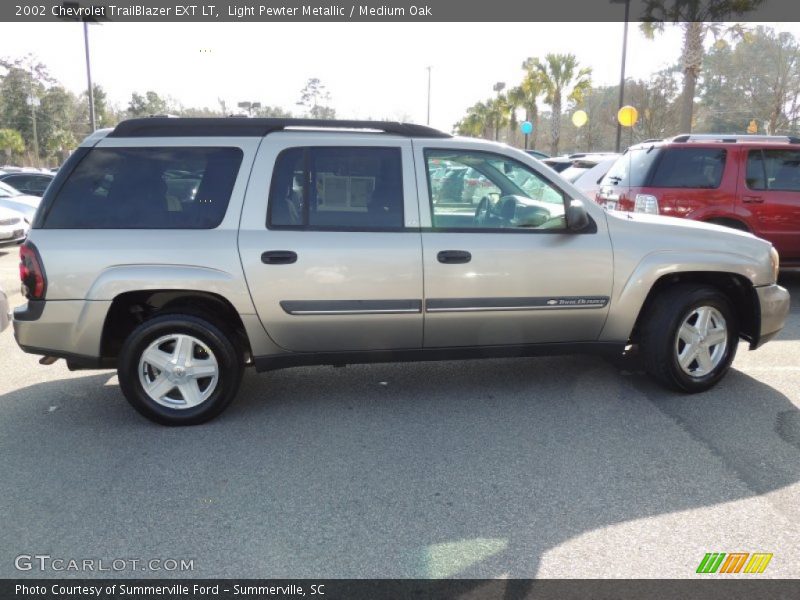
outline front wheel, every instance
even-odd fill
[[[691,393],[701,392],[711,388],[728,372],[736,352],[738,339],[738,325],[735,313],[725,295],[709,285],[680,284],[664,290],[654,301],[645,315],[641,329],[640,352],[647,372],[667,387],[680,391]]]
[[[217,326],[206,320],[192,315],[168,314],[151,319],[138,326],[127,338],[119,355],[118,372],[120,386],[126,398],[135,409],[150,420],[166,425],[192,425],[208,421],[222,412],[235,397],[242,377],[243,363],[230,336]]]

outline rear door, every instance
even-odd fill
[[[287,350],[308,352],[413,349],[422,347],[422,261],[417,194],[410,140],[386,135],[285,132],[268,135],[261,144],[248,188],[241,223],[239,249],[250,292],[263,325],[274,342]]]
[[[737,212],[746,218],[751,225],[754,233],[773,243],[782,259],[795,262],[800,260],[800,150],[792,149],[750,149],[743,158],[747,164],[739,170],[746,175],[739,180],[739,190],[737,196]]]

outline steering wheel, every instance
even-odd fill
[[[487,227],[488,225],[490,210],[491,206],[491,202],[488,196],[484,196],[479,202],[477,206],[473,221],[473,225],[480,227]]]

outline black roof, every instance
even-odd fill
[[[270,133],[296,127],[320,129],[364,129],[375,130],[379,132],[407,137],[447,138],[451,135],[430,127],[406,123],[382,121],[334,120],[287,118],[248,118],[244,117],[196,118],[148,117],[127,120],[119,123],[108,137],[168,137],[247,136],[262,137]]]

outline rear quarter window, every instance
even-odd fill
[[[243,156],[241,149],[225,147],[139,147],[135,148],[95,148],[81,161],[58,192],[43,223],[44,229],[209,229],[217,227],[224,217]]]
[[[726,150],[711,148],[668,148],[657,165],[649,186],[663,188],[681,188],[714,189],[719,187],[724,170],[726,158]]]
[[[638,148],[626,151],[612,166],[602,180],[601,184],[627,187],[640,187],[645,186],[655,162],[664,150],[653,146]]]

